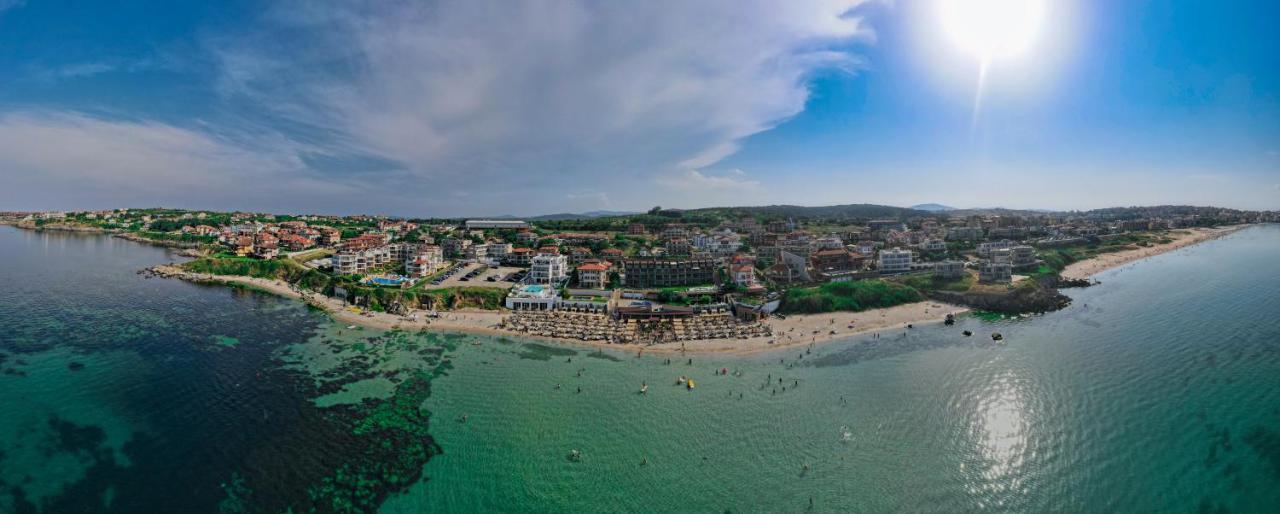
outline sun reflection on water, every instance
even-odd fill
[[[999,504],[1003,495],[1020,490],[1028,455],[1029,421],[1027,396],[1023,386],[1012,374],[1007,374],[992,381],[984,397],[979,400],[972,418],[972,431],[980,459],[979,472],[970,484],[971,491]]]

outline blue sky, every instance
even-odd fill
[[[1060,209],[1171,203],[1280,209],[1280,41],[1267,25],[1280,17],[1280,4],[1262,1],[1050,1],[1049,15],[1024,56],[991,64],[976,111],[978,61],[941,36],[937,1],[862,2],[858,0],[650,2],[483,2],[447,0],[417,3],[239,2],[80,2],[0,0],[0,210],[147,206],[411,215],[483,215],[757,204],[914,203]]]

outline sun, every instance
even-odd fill
[[[1045,16],[1046,0],[938,0],[938,12],[944,33],[957,48],[972,55],[984,64],[994,60],[1015,57],[1026,53],[1035,43]]]

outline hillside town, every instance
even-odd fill
[[[137,240],[186,248],[212,272],[276,277],[342,301],[354,309],[418,316],[464,306],[506,311],[502,326],[508,330],[551,337],[612,342],[662,342],[768,336],[770,328],[760,321],[770,316],[882,308],[927,298],[1000,310],[1052,310],[1035,302],[1010,308],[981,298],[1004,298],[1035,289],[1060,287],[1059,274],[1066,265],[1097,254],[1158,244],[1179,231],[1199,227],[1278,221],[1275,213],[1170,206],[1062,213],[1006,212],[956,213],[903,210],[898,216],[868,217],[800,216],[745,210],[712,216],[657,208],[645,214],[588,220],[527,221],[512,219],[402,219],[379,216],[282,215],[155,209],[124,209],[72,212],[0,213],[0,219],[29,228],[109,231]]]

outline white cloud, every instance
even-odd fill
[[[215,207],[290,205],[289,196],[336,199],[354,189],[332,181],[310,178],[290,142],[274,139],[257,146],[248,146],[228,138],[150,121],[107,120],[74,113],[42,112],[15,112],[0,115],[0,166],[7,186],[0,193],[0,202],[25,208],[86,208],[74,202],[92,203],[95,207],[122,206],[149,206],[167,202],[171,205]]]
[[[719,192],[736,192],[755,191],[761,189],[761,182],[754,180],[748,179],[744,171],[738,169],[734,169],[720,174],[710,174],[697,170],[685,170],[660,178],[659,183],[667,187],[686,191],[710,193]]]
[[[850,11],[863,0],[743,1],[736,0],[616,2],[531,1],[489,3],[466,0],[442,1],[337,7],[306,2],[281,4],[251,33],[222,35],[209,41],[222,66],[221,89],[226,96],[250,100],[291,122],[324,130],[331,148],[377,156],[401,164],[405,171],[396,192],[420,195],[438,209],[476,207],[483,197],[491,199],[486,211],[505,205],[493,191],[526,191],[530,212],[555,210],[566,189],[608,190],[622,206],[648,205],[645,184],[670,184],[672,180],[719,188],[759,187],[758,182],[697,171],[735,153],[744,138],[769,129],[802,111],[808,96],[807,80],[815,70],[826,68],[856,69],[859,60],[846,47],[872,35]],[[448,190],[468,190],[477,194],[467,205],[449,201]]]

